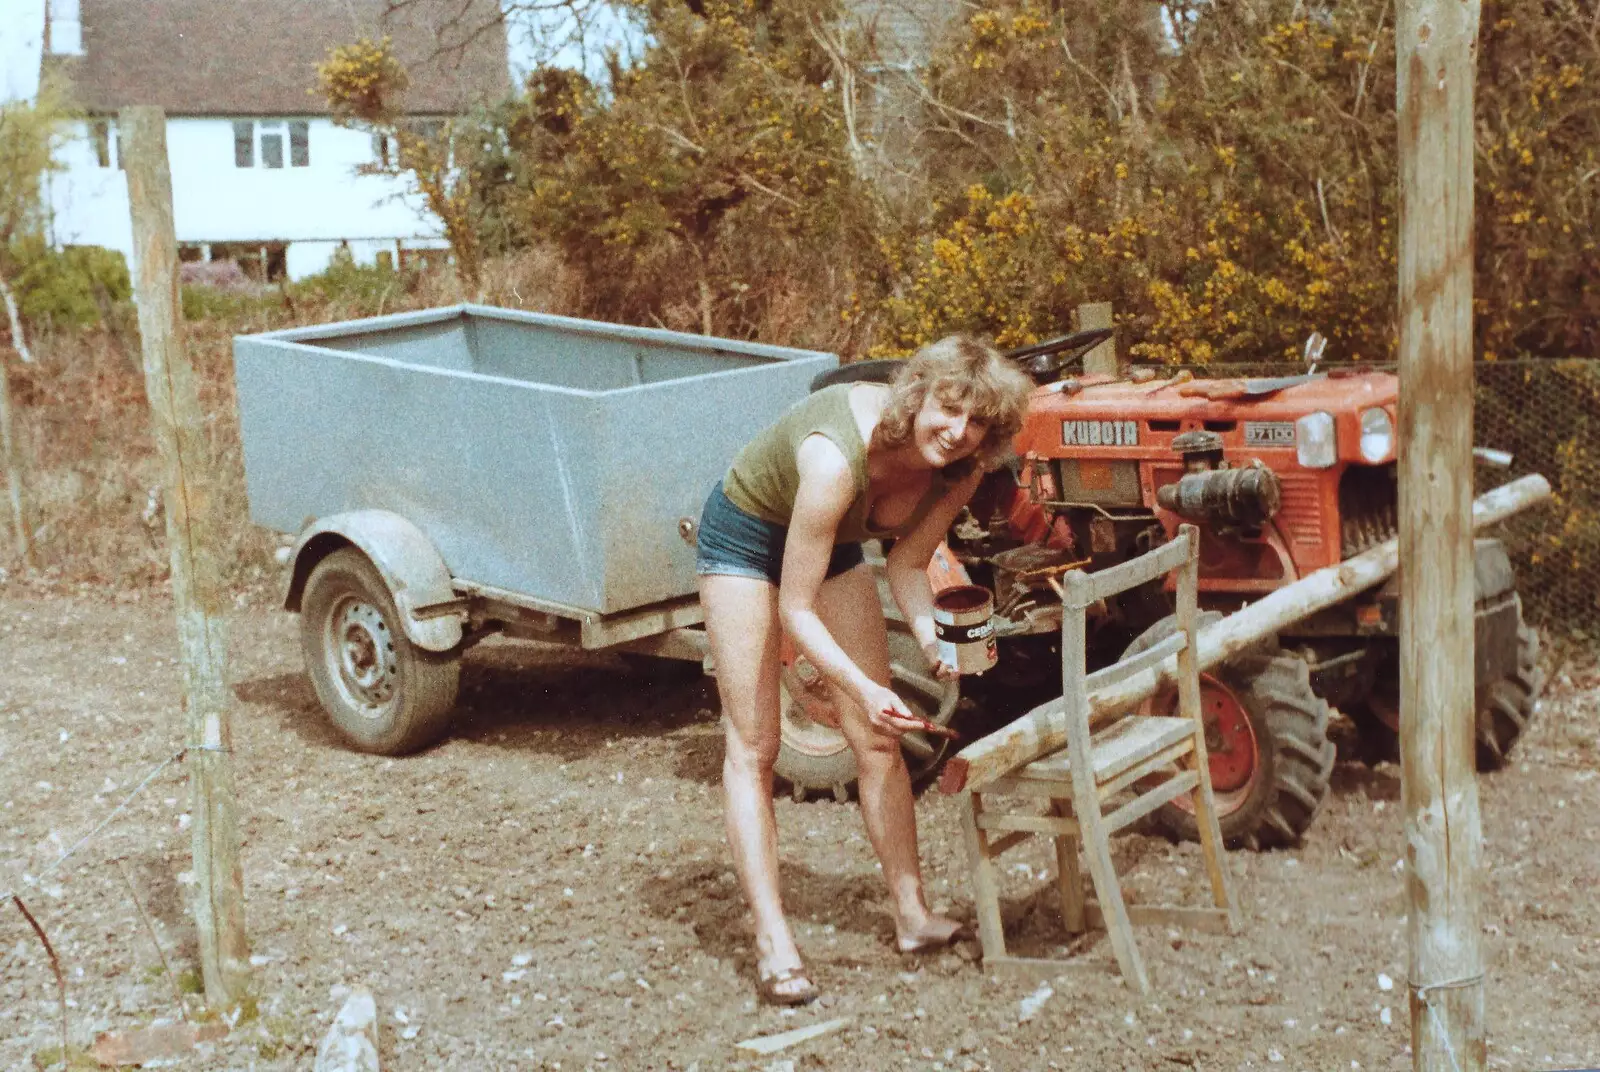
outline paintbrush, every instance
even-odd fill
[[[950,727],[938,724],[916,715],[902,715],[889,708],[884,708],[882,713],[891,716],[916,722],[920,731],[945,737],[952,740],[959,739],[959,733]]]

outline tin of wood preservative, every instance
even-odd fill
[[[992,619],[994,598],[988,589],[972,584],[945,589],[934,597],[934,621],[941,659],[962,674],[980,674],[997,664],[997,652],[995,631]]]

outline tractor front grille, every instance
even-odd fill
[[[1339,498],[1341,517],[1341,558],[1347,559],[1398,536],[1397,491],[1395,466],[1389,465],[1377,467],[1352,467],[1346,471],[1340,483]]]

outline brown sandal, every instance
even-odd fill
[[[792,967],[779,970],[770,974],[762,974],[758,977],[757,992],[759,1000],[764,1004],[783,1007],[806,1006],[817,999],[819,992],[801,967]],[[805,983],[803,987],[787,989],[797,981]]]

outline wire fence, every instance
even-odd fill
[[[1551,502],[1511,519],[1497,531],[1512,554],[1527,615],[1537,624],[1583,636],[1600,633],[1600,360],[1573,359],[1557,361],[1539,360],[1480,363],[1475,370],[1475,444],[1512,452],[1511,477],[1540,472],[1554,489]],[[1480,483],[1491,475],[1479,470]]]
[[[1474,444],[1511,453],[1510,470],[1476,466],[1477,494],[1522,475],[1538,473],[1548,478],[1553,490],[1552,501],[1532,508],[1495,528],[1492,534],[1505,543],[1516,570],[1526,618],[1532,623],[1580,638],[1600,635],[1600,360],[1582,359],[1479,362],[1475,367]],[[1196,375],[1217,378],[1283,375],[1294,370],[1281,362],[1215,365],[1190,370]]]

